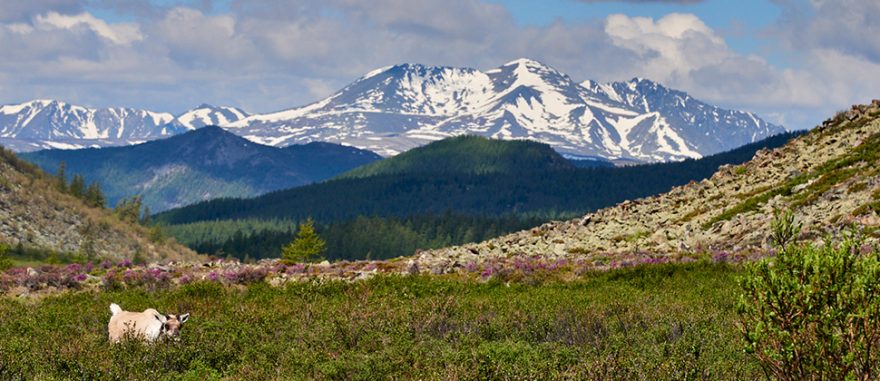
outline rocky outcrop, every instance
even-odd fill
[[[145,259],[196,259],[196,254],[190,250],[169,240],[149,239],[147,231],[142,227],[123,222],[113,216],[109,210],[89,207],[76,198],[57,191],[48,177],[38,170],[16,158],[12,153],[4,150],[0,156],[0,243],[61,253],[75,253],[104,259],[113,258],[117,259],[131,258],[138,254]]]
[[[602,256],[642,253],[653,256],[681,257],[683,253],[707,252],[737,253],[767,251],[772,247],[767,238],[775,210],[792,209],[803,226],[801,240],[819,240],[829,234],[839,234],[845,227],[854,226],[866,233],[868,240],[875,240],[875,231],[880,230],[880,169],[880,100],[868,105],[857,105],[827,121],[807,134],[778,149],[759,151],[750,162],[737,166],[723,166],[709,179],[675,188],[665,194],[624,202],[574,220],[553,222],[485,242],[419,253],[415,259],[420,268],[443,272],[452,271],[460,264],[507,258],[540,256],[549,259],[586,260]]]

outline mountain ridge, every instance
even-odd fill
[[[80,150],[48,150],[23,153],[22,157],[37,164],[46,171],[55,172],[59,162],[65,162],[68,174],[82,174],[88,182],[95,181],[102,185],[111,204],[125,197],[141,195],[145,205],[155,212],[213,198],[240,196],[253,196],[272,191],[307,184],[326,179],[353,168],[379,159],[379,156],[367,151],[325,143],[316,143],[278,148],[258,144],[214,126],[208,126],[167,138],[129,146],[84,149]]]
[[[468,134],[507,139],[529,139],[550,144],[561,153],[574,156],[596,156],[608,159],[635,159],[639,161],[664,161],[698,157],[727,150],[785,131],[781,127],[772,125],[749,113],[726,110],[700,102],[683,93],[643,79],[633,88],[653,91],[647,96],[639,95],[648,107],[641,108],[608,89],[622,88],[618,82],[600,86],[590,81],[578,83],[556,69],[531,59],[519,59],[486,71],[467,68],[441,67],[416,64],[399,64],[372,71],[327,98],[303,107],[249,117],[225,126],[241,135],[272,145],[283,145],[291,142],[316,140],[335,141],[372,150],[385,156],[391,156],[428,142],[452,136]],[[690,109],[678,110],[673,106],[680,103]]]
[[[616,162],[646,162],[671,161],[700,157],[729,150],[785,131],[782,127],[771,124],[750,113],[723,109],[703,103],[684,93],[644,79],[599,84],[590,80],[579,82],[552,67],[530,59],[517,59],[495,68],[486,70],[405,63],[373,70],[326,98],[301,107],[253,115],[236,108],[203,105],[177,116],[162,113],[163,126],[148,126],[151,133],[135,138],[118,138],[112,134],[93,134],[88,123],[82,124],[81,133],[51,138],[54,124],[32,127],[47,137],[30,139],[20,126],[14,131],[5,126],[0,112],[0,132],[0,143],[19,151],[41,148],[80,148],[88,146],[127,145],[183,132],[209,124],[217,124],[256,143],[278,146],[324,141],[370,150],[388,157],[443,138],[461,135],[477,135],[508,140],[527,139],[546,143],[567,157],[597,157]],[[9,105],[6,124],[30,119],[12,112],[21,106]],[[103,130],[120,131],[118,126]]]

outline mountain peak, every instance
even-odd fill
[[[522,65],[534,67],[549,67],[549,66],[538,61],[529,58],[521,57],[503,64],[502,67],[513,66],[520,66]]]

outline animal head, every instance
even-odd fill
[[[161,318],[160,320],[163,324],[163,331],[166,336],[173,339],[178,340],[180,332],[182,329],[183,325],[188,319],[190,315],[189,313],[180,315],[168,314],[163,315],[164,321]]]

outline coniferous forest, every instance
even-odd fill
[[[752,158],[758,149],[780,147],[798,133],[780,135],[727,152],[696,160],[622,167],[578,168],[560,161],[549,147],[536,143],[491,141],[483,138],[467,137],[438,142],[374,164],[326,182],[272,193],[252,199],[223,199],[205,202],[159,214],[155,218],[169,234],[197,251],[214,255],[251,259],[279,257],[281,247],[293,239],[297,222],[310,218],[315,219],[317,233],[327,241],[327,259],[381,259],[409,255],[418,250],[479,241],[537,225],[547,220],[571,218],[623,201],[665,192],[673,187],[709,177],[721,165],[742,163]],[[492,165],[493,161],[502,163],[518,152],[527,152],[532,158],[515,166]],[[478,153],[482,169],[476,171],[461,163]],[[535,146],[505,149],[511,144]],[[474,150],[490,151],[495,154],[483,155]],[[540,161],[540,155],[551,156]]]

